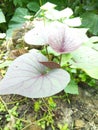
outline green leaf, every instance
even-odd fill
[[[95,50],[89,47],[85,46],[81,46],[79,49],[72,53],[71,52],[72,56],[72,61],[70,62],[72,66],[70,67],[75,68],[79,68],[86,72],[87,74],[93,78],[98,79],[98,52]]]
[[[89,38],[88,39],[84,44],[85,45],[91,47],[95,46],[96,44],[93,43],[98,43],[98,36],[93,36]]]
[[[22,8],[20,7],[16,9],[14,15],[10,21],[9,26],[8,24],[7,37],[8,38],[12,37],[12,34],[15,29],[18,29],[22,27],[22,26],[27,20],[25,17],[25,16],[30,15],[27,9],[26,8]]]
[[[1,9],[0,10],[0,23],[6,22],[5,17]]]
[[[53,54],[55,56],[59,56],[60,54],[56,52],[49,46],[47,48],[49,54]]]
[[[41,101],[36,101],[34,104],[34,111],[37,112],[40,110],[41,105]]]
[[[52,108],[56,108],[56,104],[51,96],[48,100],[49,107]]]
[[[31,11],[37,12],[40,8],[39,4],[36,2],[31,2],[27,4],[28,9]]]
[[[17,6],[17,5],[22,6],[23,3],[22,0],[13,0],[14,5]]]
[[[97,52],[98,50],[98,44],[93,44],[92,48],[96,50]]]
[[[64,54],[62,55],[61,66],[67,65],[65,64],[72,58],[71,54]]]
[[[80,26],[84,27],[89,28],[89,30],[92,34],[97,35],[98,35],[98,28],[97,30],[98,26],[98,15],[94,13],[88,12],[85,13],[81,16],[82,20],[82,25]]]
[[[89,42],[98,42],[98,36],[91,36],[93,37],[89,38]]]
[[[0,69],[1,69],[10,65],[12,61],[6,61],[0,64]]]
[[[58,123],[58,128],[61,130],[69,130],[68,125],[69,124],[63,124],[65,125],[59,124]]]
[[[66,93],[75,94],[79,94],[78,91],[78,87],[77,83],[73,80],[70,81],[70,82],[64,90]]]

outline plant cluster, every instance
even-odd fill
[[[8,70],[4,78],[0,83],[0,94],[17,94],[32,98],[36,98],[47,97],[55,94],[63,90],[68,93],[78,94],[78,86],[72,73],[70,74],[67,70],[71,69],[71,71],[79,69],[85,72],[91,77],[97,79],[98,79],[98,44],[94,42],[98,42],[98,37],[94,36],[90,38],[86,36],[87,29],[80,28],[76,28],[81,25],[81,19],[78,17],[72,18],[73,12],[70,8],[66,8],[60,11],[59,11],[55,9],[56,5],[48,2],[44,5],[40,7],[39,11],[35,14],[33,21],[33,24],[34,28],[27,32],[24,36],[24,40],[27,44],[39,46],[43,47],[39,50],[33,49],[28,52],[30,53],[27,53],[15,59],[8,69]],[[31,21],[32,17],[27,12],[23,14],[23,21],[27,19],[27,21]],[[14,13],[18,14],[16,13],[21,9],[17,9],[19,10]],[[11,19],[14,20],[14,17]],[[17,18],[19,17],[18,15]],[[9,37],[8,35],[7,38]]]
[[[26,113],[28,113],[28,110],[26,110],[22,112],[22,116],[20,118],[20,110],[19,112],[20,106],[24,103],[28,101],[28,100],[26,97],[24,100],[24,98],[19,101],[15,100],[14,102],[7,102],[9,103],[4,102],[4,101],[0,96],[0,112],[3,113],[4,111],[4,116],[0,118],[1,123],[2,122],[4,118],[5,119],[6,125],[4,126],[0,126],[0,130],[9,130],[13,129],[18,130],[33,129],[37,127],[40,128],[46,129],[47,126],[47,128],[49,127],[54,130],[55,130],[55,127],[59,129],[60,130],[69,130],[68,127],[69,126],[65,123],[64,125],[59,123],[56,127],[56,122],[55,124],[54,119],[56,115],[56,113],[59,108],[57,108],[57,105],[54,99],[57,98],[59,98],[59,96],[57,97],[50,97],[45,99],[41,99],[35,100],[33,98],[32,104],[33,104],[32,108],[34,111],[34,115],[32,114],[31,113],[32,117],[32,118],[28,119],[30,118],[26,117]],[[39,119],[39,115],[41,114],[42,115],[41,119]],[[35,127],[31,128],[32,125],[35,126]],[[62,96],[61,98],[63,98]]]

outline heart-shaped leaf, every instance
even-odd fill
[[[20,7],[16,9],[14,15],[10,21],[9,24],[8,29],[6,33],[7,33],[7,38],[6,36],[7,39],[11,38],[14,30],[19,29],[20,29],[27,20],[25,17],[25,16],[30,15],[27,9],[26,8],[22,8]]]
[[[37,12],[40,8],[39,4],[37,3],[39,2],[34,1],[33,2],[29,2],[27,5],[27,8],[31,11]]]
[[[83,38],[84,34],[84,32],[83,34],[84,30],[73,28],[69,28],[71,27],[66,26],[63,24],[59,22],[54,22],[50,25],[52,26],[49,26],[48,31],[48,43],[52,49],[61,54],[68,53],[73,51],[80,47],[84,40]],[[81,32],[82,30],[82,34]],[[81,37],[80,35],[81,33]]]
[[[50,72],[47,68],[47,67],[41,64],[40,61],[45,62],[47,62],[48,61],[46,57],[43,55],[33,50],[29,53],[23,55],[14,60],[13,62],[10,66],[4,78],[0,83],[0,94],[17,94],[32,98],[37,98],[50,96],[55,94],[61,91],[66,87],[70,80],[70,76],[69,73],[64,70],[59,68],[50,70]]]
[[[45,45],[46,44],[48,40],[46,39],[48,39],[47,36],[46,28],[41,24],[39,24],[41,25],[37,27],[33,29],[32,29],[25,34],[24,38],[25,42],[31,45]]]
[[[69,18],[73,13],[72,9],[68,8],[66,8],[63,10],[59,11],[53,8],[51,9],[46,11],[45,13],[45,17],[52,20],[58,20],[64,18]]]
[[[76,82],[72,79],[68,85],[64,90],[66,93],[75,94],[79,94],[78,90],[78,86]]]
[[[98,79],[98,52],[95,50],[89,47],[85,46],[81,46],[79,49],[72,53],[72,57],[73,61],[71,62],[72,66],[73,67],[77,68],[81,68],[83,70],[90,76],[96,79]]]
[[[98,35],[98,28],[97,30],[98,26],[98,14],[93,13],[89,12],[87,12],[83,13],[83,15],[81,16],[82,20],[82,27],[90,28],[89,29],[89,30],[92,34],[97,35]]]

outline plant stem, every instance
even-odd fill
[[[42,5],[42,0],[39,0],[39,3],[41,7]]]
[[[61,66],[62,55],[61,53],[60,56],[59,63]]]
[[[48,59],[49,61],[49,53],[48,52],[47,45],[45,46],[46,52]]]
[[[12,115],[7,106],[3,99],[0,97],[0,99],[4,106],[6,110],[10,116],[10,117],[15,119],[18,120],[19,120],[26,123],[30,123],[31,122],[20,118],[18,118]]]

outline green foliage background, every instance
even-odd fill
[[[98,28],[98,0],[1,0],[0,3],[0,9],[2,9],[3,13],[5,16],[6,22],[2,23],[0,23],[0,32],[6,32],[7,28],[8,30],[9,23],[11,19],[14,15],[16,9],[20,7],[23,8],[27,9],[28,11],[31,15],[36,13],[40,7],[42,5],[46,3],[46,2],[50,2],[55,4],[57,5],[57,9],[59,9],[60,10],[65,8],[68,7],[72,8],[74,12],[74,16],[80,16],[82,19],[82,27],[85,27],[90,28],[89,31],[89,33],[94,35],[98,35],[98,30],[95,28]]]

